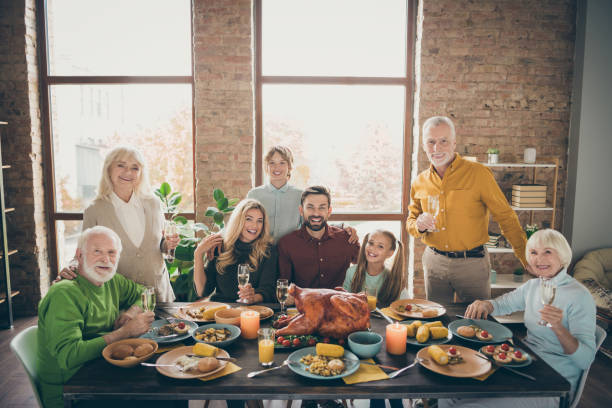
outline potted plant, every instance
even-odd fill
[[[487,151],[488,159],[488,163],[491,164],[495,164],[499,162],[499,149],[497,148],[489,148]]]
[[[528,224],[525,226],[525,230],[526,234],[528,240],[534,232],[535,233],[539,229],[537,225],[538,224],[531,224],[533,225]]]
[[[521,268],[518,268],[514,270],[513,275],[513,280],[516,282],[523,282],[524,272],[525,271]]]
[[[205,216],[212,218],[212,224],[210,228],[206,224],[200,223],[189,224],[188,220],[183,216],[178,215],[178,205],[183,197],[180,192],[172,192],[171,186],[166,182],[153,192],[161,200],[164,211],[176,224],[181,240],[175,250],[175,256],[172,262],[166,260],[166,264],[170,277],[171,282],[177,301],[184,301],[188,302],[198,300],[193,288],[193,269],[194,251],[201,238],[195,236],[201,230],[205,236],[209,235],[224,228],[225,215],[231,213],[239,199],[227,199],[221,189],[214,189],[213,196],[216,206],[210,207],[206,210]]]

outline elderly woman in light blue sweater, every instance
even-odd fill
[[[590,366],[595,356],[595,303],[587,289],[566,272],[571,260],[571,249],[563,235],[553,229],[539,230],[531,236],[526,245],[526,255],[529,271],[540,278],[551,279],[556,286],[556,293],[552,304],[543,306],[540,299],[539,279],[530,280],[515,290],[493,300],[477,300],[468,306],[465,316],[469,318],[485,318],[489,315],[501,315],[523,310],[527,335],[525,342],[545,361],[568,380],[571,385],[570,402],[573,398],[582,372]],[[493,406],[497,408],[508,407],[556,407],[560,403],[558,398],[477,399],[440,400],[439,407],[486,407]],[[548,325],[539,325],[540,320],[547,321]]]

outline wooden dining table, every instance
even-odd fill
[[[507,325],[513,332],[515,344],[528,351],[534,358],[533,363],[519,370],[536,378],[536,382],[500,368],[483,382],[472,378],[454,378],[435,373],[420,365],[410,368],[402,375],[391,379],[347,385],[342,379],[320,380],[303,377],[284,367],[249,379],[246,374],[260,369],[256,340],[247,340],[240,338],[225,349],[243,370],[206,382],[195,379],[183,380],[166,377],[152,367],[137,366],[132,368],[121,368],[110,364],[101,358],[91,361],[83,366],[64,386],[64,400],[67,407],[80,400],[221,400],[287,400],[433,398],[560,397],[560,407],[567,408],[570,383],[528,348],[520,339],[526,329],[521,325]],[[384,344],[381,350],[375,357],[375,362],[396,367],[404,367],[413,362],[420,347],[408,344],[406,353],[400,356],[387,354]],[[446,326],[465,311],[466,304],[445,305],[447,313],[438,319]],[[370,329],[384,336],[387,321],[372,315]],[[174,314],[185,303],[169,303],[157,305],[160,312]],[[463,340],[456,336],[448,343],[477,349],[479,344]],[[276,350],[274,363],[281,364],[293,350]],[[277,311],[279,304],[263,304]],[[262,321],[262,327],[270,325],[272,319]],[[160,355],[153,355],[148,362],[154,362]],[[185,344],[192,344],[193,340],[189,339]]]

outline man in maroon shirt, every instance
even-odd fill
[[[348,266],[352,263],[356,263],[359,250],[359,245],[358,241],[353,244],[349,243],[349,234],[342,229],[334,226],[328,225],[327,221],[332,211],[329,189],[322,186],[313,186],[304,190],[301,197],[300,213],[303,219],[303,224],[301,228],[282,237],[278,243],[279,265],[280,278],[285,278],[301,287],[308,288],[334,288],[338,286],[342,286]]]

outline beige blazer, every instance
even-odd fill
[[[108,227],[117,233],[121,240],[123,249],[121,253],[117,271],[125,277],[143,285],[155,287],[157,300],[161,302],[172,302],[175,298],[160,247],[164,220],[159,201],[156,197],[141,198],[145,214],[145,234],[141,244],[138,248],[130,240],[116,214],[114,206],[110,200],[98,199],[85,209],[83,219],[83,231],[88,228],[99,225]]]

